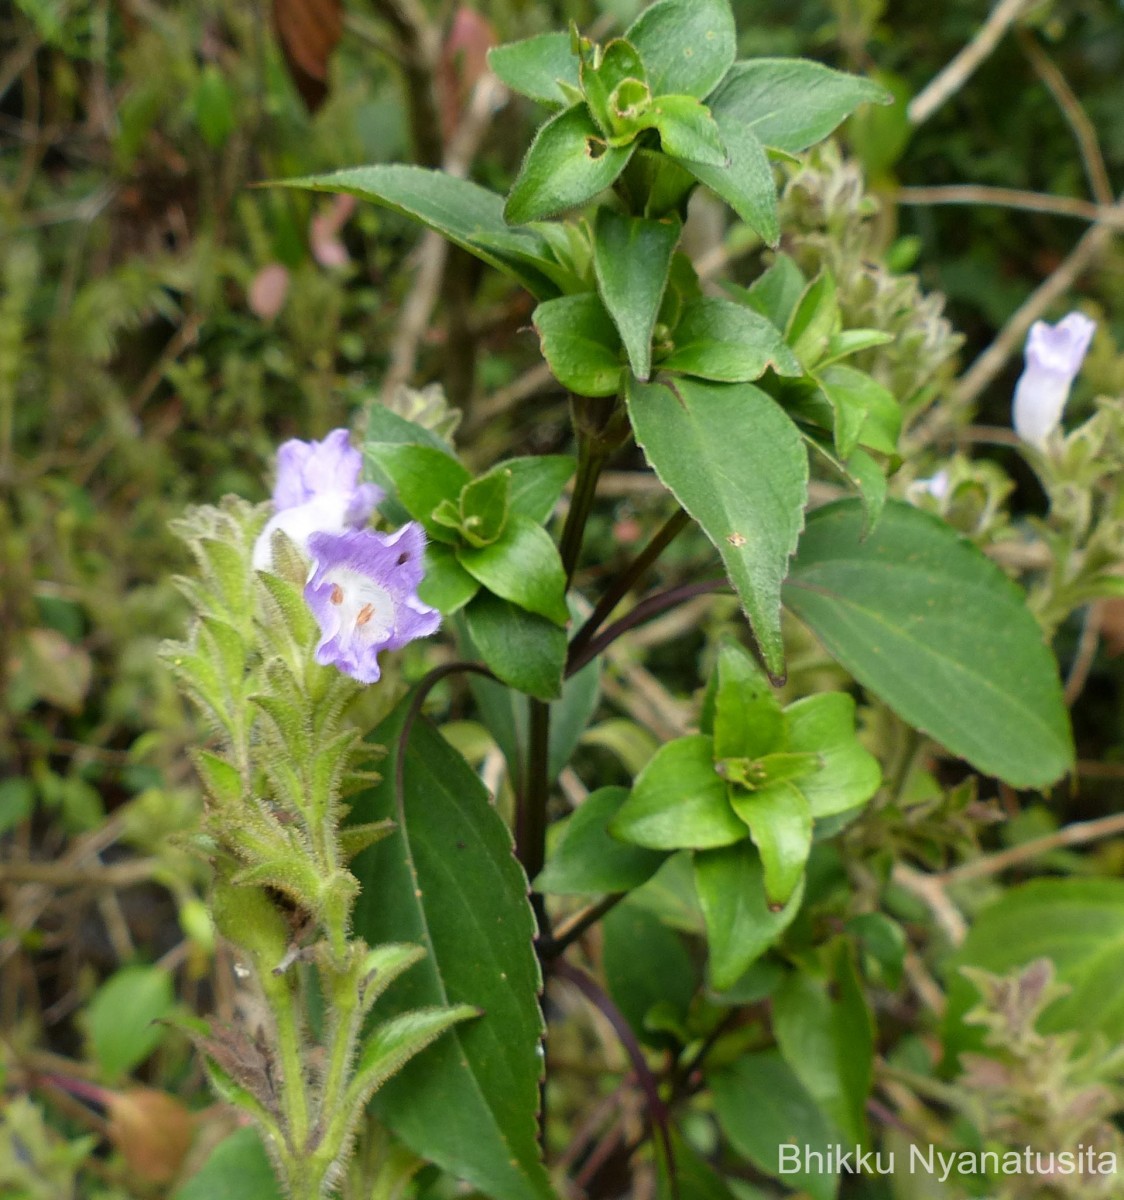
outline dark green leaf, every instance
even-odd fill
[[[726,166],[716,166],[693,162],[683,162],[684,167],[702,183],[733,208],[736,214],[770,246],[775,246],[779,239],[779,227],[776,209],[776,187],[771,167],[763,146],[747,126],[716,114],[716,120],[728,160]]]
[[[416,220],[515,279],[538,299],[559,295],[560,289],[543,270],[555,262],[544,239],[534,231],[510,229],[504,219],[502,198],[480,186],[439,171],[408,165],[378,165],[341,170],[331,174],[282,181],[284,186],[320,192],[345,193],[380,204]],[[542,266],[531,265],[542,259]]]
[[[929,735],[985,773],[995,775],[1018,787],[1045,787],[1066,772],[1073,760],[1072,737],[1055,661],[1019,589],[973,545],[935,517],[900,502],[889,502],[876,529],[862,542],[863,511],[858,501],[842,501],[820,509],[810,519],[785,592],[786,603],[858,681],[882,698],[905,721]]]
[[[429,542],[426,547],[425,558],[425,575],[418,589],[418,595],[422,602],[436,608],[444,615],[451,615],[467,604],[480,589],[480,583],[461,567],[452,548],[441,543]]]
[[[553,375],[567,388],[581,396],[611,396],[618,392],[623,368],[618,334],[610,316],[599,298],[592,293],[557,298],[539,305],[533,315],[533,321],[540,338],[542,350]]]
[[[569,32],[553,32],[492,48],[488,53],[488,64],[501,81],[514,91],[551,107],[563,107],[570,102],[568,93],[560,82],[576,89],[579,85],[579,59],[573,52]]]
[[[584,668],[572,675],[564,682],[561,699],[552,706],[548,748],[548,775],[552,782],[566,766],[597,708],[600,693],[601,659],[596,658]]]
[[[563,211],[586,203],[612,184],[628,163],[635,147],[614,147],[607,144],[584,104],[579,104],[555,116],[541,127],[530,147],[504,207],[503,215],[510,224],[519,225],[553,216]]]
[[[765,145],[796,154],[825,138],[856,108],[866,102],[887,103],[891,98],[883,88],[869,80],[840,72],[808,60],[763,58],[735,64],[711,99],[712,108],[748,125]]]
[[[405,710],[402,704],[371,736],[389,749],[380,785],[354,799],[350,819],[358,823],[394,817],[397,833],[356,857],[352,867],[363,887],[355,905],[354,930],[370,944],[407,940],[427,947],[427,957],[398,981],[379,1004],[382,1017],[426,1006],[466,1004],[481,1008],[485,1015],[450,1031],[385,1085],[374,1098],[378,1115],[411,1149],[499,1200],[554,1200],[539,1158],[534,1115],[537,1110],[542,1026],[537,1000],[540,978],[532,944],[534,923],[526,896],[526,881],[513,856],[510,834],[473,770],[424,719],[413,726],[405,766],[402,811],[394,802],[397,744]]]
[[[705,919],[709,954],[709,974],[712,986],[719,991],[732,987],[754,961],[779,939],[798,911],[803,891],[802,883],[783,909],[771,912],[766,899],[763,868],[757,850],[746,840],[735,845],[696,852],[693,857],[696,888]]]
[[[871,1016],[855,971],[849,946],[841,940],[833,949],[835,964],[833,995],[826,982],[802,973],[791,974],[773,996],[774,1031],[784,1058],[811,1096],[853,1143],[864,1142],[867,1131],[865,1109],[871,1085],[873,1056],[873,1028]]]
[[[661,850],[723,846],[747,837],[748,831],[730,807],[726,784],[715,772],[712,741],[705,735],[692,735],[664,744],[637,778],[631,794],[612,823],[610,833],[639,846]]]
[[[639,50],[648,72],[648,79],[654,95],[680,93],[702,98],[709,94],[729,70],[736,56],[736,31],[728,0],[658,0],[639,15],[624,36]]]
[[[636,438],[660,478],[716,545],[747,614],[768,670],[776,678],[784,673],[784,651],[780,628],[780,589],[802,525],[807,485],[807,457],[795,427],[768,395],[749,384],[715,385],[682,378],[673,391],[667,385],[629,383],[628,406]]]
[[[549,893],[590,895],[630,891],[650,878],[665,860],[666,854],[623,843],[609,834],[607,827],[628,797],[628,788],[606,787],[593,792],[566,822],[561,838],[544,869],[534,883],[537,890]]]
[[[542,526],[517,513],[511,513],[501,539],[485,547],[458,547],[458,561],[469,573],[493,593],[531,612],[546,617],[560,626],[565,626],[571,617],[565,600],[566,577],[556,546]]]
[[[474,599],[465,610],[465,616],[472,639],[485,663],[502,681],[523,692],[544,700],[556,699],[560,694],[567,647],[566,634],[552,622],[485,591]]]
[[[634,374],[643,381],[649,377],[651,366],[651,339],[666,287],[672,259],[681,231],[681,224],[677,218],[659,221],[626,216],[604,207],[598,210],[595,223],[594,264],[600,295],[618,330]]]
[[[641,908],[630,898],[609,912],[602,924],[602,965],[607,986],[612,998],[637,1035],[648,1045],[666,1046],[673,1041],[664,1033],[653,1028],[647,1019],[653,1011],[669,1011],[683,1021],[696,989],[696,972],[682,938],[652,913]]]
[[[828,1120],[778,1052],[771,1050],[741,1057],[733,1064],[708,1075],[718,1121],[733,1147],[768,1176],[781,1179],[787,1187],[803,1190],[812,1200],[834,1200],[838,1189],[837,1172],[815,1169],[804,1171],[804,1149],[824,1155],[841,1141],[839,1131]]]
[[[770,321],[748,308],[730,301],[714,298],[702,298],[687,303],[673,335],[674,349],[659,363],[660,369],[684,373],[716,382],[751,382],[759,378],[771,367],[780,375],[799,376],[803,370],[786,344],[781,333]]]
[[[663,1155],[660,1156],[659,1187],[656,1200],[734,1200],[734,1195],[724,1181],[688,1142],[672,1130],[672,1141],[674,1160],[674,1177],[669,1171]]]

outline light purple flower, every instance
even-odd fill
[[[269,570],[272,565],[272,534],[279,529],[304,551],[308,551],[309,539],[314,532],[340,533],[364,527],[384,493],[374,484],[360,482],[362,459],[360,452],[351,446],[347,429],[336,429],[319,442],[288,441],[279,448],[277,478],[273,495],[275,513],[257,539],[253,553],[253,567],[258,570]]]
[[[1013,409],[1013,425],[1018,436],[1031,445],[1041,448],[1049,436],[1059,425],[1071,386],[1082,365],[1097,324],[1080,312],[1072,312],[1055,326],[1039,321],[1032,325],[1027,340],[1025,354],[1026,364],[1016,386]]]
[[[925,494],[939,501],[945,499],[949,493],[951,481],[950,473],[947,468],[941,468],[932,477],[916,479],[907,486],[907,496],[914,501]]]
[[[368,530],[312,534],[308,542],[314,568],[303,592],[323,635],[316,649],[317,662],[335,667],[364,683],[374,683],[381,677],[377,656],[380,651],[398,649],[413,639],[434,634],[440,625],[440,614],[417,599],[416,590],[423,577],[424,533],[419,523],[410,522],[391,535]]]

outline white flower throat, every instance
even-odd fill
[[[330,588],[329,602],[336,607],[340,632],[345,638],[367,644],[385,641],[395,628],[395,606],[391,595],[368,576],[347,568],[339,567],[327,573],[323,582]]]

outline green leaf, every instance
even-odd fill
[[[489,66],[502,82],[512,90],[550,107],[560,108],[570,103],[568,93],[560,83],[574,89],[579,87],[579,61],[572,49],[570,33],[566,32],[552,32],[490,49],[487,56]]]
[[[456,559],[455,552],[450,546],[430,541],[425,549],[425,575],[418,589],[418,595],[422,602],[436,608],[446,616],[453,614],[470,601],[480,589],[480,583],[463,568]]]
[[[501,467],[481,476],[465,486],[460,496],[461,532],[470,545],[479,547],[491,544],[500,537],[506,524],[510,503],[511,475]]]
[[[522,515],[539,524],[545,524],[552,514],[566,484],[576,470],[576,459],[565,455],[539,455],[505,460],[496,468],[510,472],[511,480],[510,502],[512,511]]]
[[[1019,589],[977,548],[937,518],[901,502],[889,502],[876,529],[862,542],[863,509],[857,501],[840,501],[817,511],[809,520],[785,593],[786,603],[851,674],[905,720],[987,774],[998,776],[1016,787],[1045,787],[1066,772],[1074,761],[1072,737],[1055,661]]]
[[[15,777],[0,781],[0,836],[18,825],[30,815],[34,807],[35,791],[30,780],[20,777]],[[228,766],[220,759],[222,769]]]
[[[341,170],[330,174],[282,181],[282,186],[320,192],[347,193],[382,205],[418,221],[517,281],[538,299],[554,297],[562,290],[548,275],[557,265],[544,238],[533,230],[512,230],[505,221],[503,198],[473,183],[435,170],[405,165],[378,165]]]
[[[629,383],[628,406],[636,438],[659,477],[717,547],[744,608],[770,674],[778,678],[784,673],[784,651],[780,628],[780,589],[802,525],[807,486],[807,457],[795,427],[768,395],[749,384],[715,385],[682,378],[673,390],[666,385]]]
[[[841,458],[850,458],[857,443],[891,456],[897,454],[897,441],[901,423],[900,409],[891,392],[866,373],[845,365],[835,364],[818,371],[816,377],[835,414],[835,445]]]
[[[672,1143],[674,1159],[674,1176],[670,1173],[663,1154],[659,1158],[659,1174],[657,1200],[735,1200],[733,1193],[719,1174],[714,1171],[688,1141],[672,1130]]]
[[[596,214],[593,261],[600,295],[620,335],[634,374],[647,381],[651,368],[651,339],[667,284],[673,255],[682,230],[679,218],[657,221],[625,216],[603,206]]]
[[[581,65],[581,86],[591,114],[607,139],[623,132],[621,104],[622,93],[618,91],[622,84],[629,84],[623,91],[635,93],[635,100],[645,107],[650,94],[646,84],[646,71],[635,48],[626,39],[616,38],[607,43],[596,56],[596,67],[592,56],[586,58]]]
[[[563,211],[586,203],[611,185],[624,169],[632,155],[634,146],[614,147],[607,144],[585,105],[580,103],[555,116],[540,128],[528,151],[503,210],[504,218],[513,226],[554,216]]]
[[[975,985],[959,973],[959,966],[971,966],[998,974],[1008,974],[1046,956],[1055,964],[1057,981],[1071,989],[1047,1007],[1036,1026],[1043,1035],[1076,1030],[1084,1037],[1099,1034],[1112,1046],[1124,1040],[1124,881],[1117,879],[1052,879],[1036,880],[1010,889],[977,914],[965,941],[948,966],[949,1000],[944,1032],[946,1052],[951,1056],[983,1046],[983,1030],[964,1024],[964,1016],[980,999]]]
[[[171,1200],[281,1200],[282,1194],[259,1134],[255,1128],[242,1128],[231,1134],[216,1145],[197,1173],[174,1192]]]
[[[731,804],[736,814],[749,828],[750,835],[759,852],[764,874],[764,890],[771,911],[784,907],[802,881],[812,841],[812,815],[806,797],[796,784],[782,781],[766,785],[757,791],[749,792],[734,786],[730,794]]]
[[[457,505],[462,489],[472,480],[469,472],[455,459],[443,452],[428,446],[400,443],[385,443],[368,441],[364,447],[366,456],[390,482],[398,499],[412,517],[421,522],[430,536],[443,542],[457,542],[457,534],[433,518],[433,514],[446,501]]]
[[[687,161],[682,164],[692,175],[733,208],[736,214],[770,246],[778,244],[780,234],[776,208],[776,186],[771,167],[763,146],[748,127],[723,115],[715,114],[720,136],[728,154],[725,167]]]
[[[511,836],[476,775],[459,754],[423,719],[414,724],[405,763],[403,804],[400,812],[394,801],[397,743],[406,710],[402,703],[371,736],[389,749],[382,783],[353,800],[352,822],[397,819],[397,833],[358,856],[352,866],[362,886],[354,911],[355,932],[373,946],[386,941],[411,941],[426,947],[427,957],[397,982],[380,1003],[380,1012],[391,1015],[425,1006],[467,1004],[484,1010],[481,1018],[456,1027],[380,1089],[373,1102],[380,1117],[411,1149],[499,1200],[554,1200],[539,1158],[534,1116],[538,1105],[542,1024],[537,1002],[540,977],[532,945],[534,922],[526,896],[527,883],[512,853]]]
[[[147,1058],[165,1037],[166,1027],[156,1023],[168,1015],[174,1004],[173,980],[167,970],[154,966],[129,966],[116,971],[96,992],[90,1000],[86,1012],[87,1026],[92,1053],[105,1077],[115,1080],[127,1074]]]
[[[716,672],[714,677],[713,716],[709,723],[704,719],[704,732],[708,731],[707,724],[714,734],[714,754],[717,759],[735,756],[760,757],[783,744],[784,722],[780,705],[769,683],[756,663],[742,646],[726,640],[720,648]]]
[[[824,139],[858,106],[866,102],[887,103],[892,99],[884,89],[872,81],[840,72],[809,60],[763,58],[735,64],[710,100],[711,108],[747,125],[765,145],[792,153],[797,153]]]
[[[722,168],[728,164],[727,152],[717,125],[708,108],[692,95],[663,95],[654,100],[635,122],[642,128],[653,128],[659,133],[661,149],[666,154],[684,163],[700,163]]]
[[[465,1003],[449,1007],[429,1007],[407,1011],[376,1027],[364,1039],[344,1102],[350,1110],[366,1103],[374,1092],[418,1054],[455,1025],[482,1015],[481,1010]]]
[[[711,738],[700,734],[677,739],[661,747],[637,778],[630,796],[610,825],[611,834],[637,845],[657,850],[724,846],[747,837],[748,830],[732,811],[727,793],[727,785],[715,772]]]
[[[600,675],[600,659],[596,660],[563,682],[561,697],[552,706],[548,750],[548,778],[552,783],[568,762],[597,705]],[[514,689],[472,674],[469,684],[486,726],[505,756],[511,778],[522,779],[526,769],[525,760],[528,726],[528,699]],[[467,657],[480,657],[469,633],[464,639]]]
[[[813,817],[822,818],[855,808],[870,799],[881,783],[881,770],[877,759],[861,745],[855,734],[855,703],[852,697],[843,692],[824,692],[798,700],[784,710],[787,751],[794,753],[813,753],[819,757],[822,767],[813,774],[801,777],[797,785],[807,800]]]
[[[792,258],[783,253],[777,253],[772,265],[756,279],[748,289],[725,283],[725,288],[730,294],[768,319],[779,329],[787,329],[793,313],[807,285],[807,281]]]
[[[556,546],[542,526],[519,514],[512,513],[502,537],[486,547],[458,547],[457,554],[461,566],[493,593],[533,613],[537,613],[564,627],[570,618],[565,599],[566,577]]]
[[[630,891],[648,880],[666,859],[666,854],[623,843],[609,835],[608,826],[628,797],[628,789],[621,787],[604,787],[590,794],[565,823],[560,840],[534,884],[536,890],[554,894],[592,895]]]
[[[611,396],[618,392],[623,368],[618,335],[610,316],[599,298],[592,293],[557,298],[539,305],[535,310],[532,319],[540,340],[543,354],[554,376],[569,390],[584,396]]]
[[[860,328],[840,331],[830,337],[819,365],[824,366],[868,349],[888,344],[894,341],[894,335],[877,330]]]
[[[831,337],[838,329],[840,317],[835,280],[830,271],[825,269],[805,287],[785,329],[786,338],[799,360],[808,367],[814,366],[823,354]]]
[[[770,321],[742,305],[716,298],[702,298],[687,303],[673,335],[674,348],[659,364],[661,370],[674,371],[717,382],[751,382],[759,378],[771,367],[782,376],[800,376],[803,369],[786,344],[781,333]]]
[[[736,31],[728,0],[658,0],[639,15],[625,33],[625,38],[638,49],[648,72],[648,79],[654,95],[685,94],[701,98],[707,96],[723,78],[733,63],[736,55]]]
[[[556,624],[485,591],[465,608],[465,617],[471,637],[484,661],[501,680],[520,691],[544,700],[553,700],[560,696],[567,649],[566,635]]]
[[[873,1021],[861,988],[849,945],[842,939],[832,949],[834,968],[831,991],[827,982],[801,973],[790,975],[773,996],[773,1027],[784,1058],[808,1092],[853,1144],[867,1140],[866,1105],[871,1085],[873,1061]]]
[[[833,444],[828,438],[806,429],[800,429],[807,443],[830,464],[858,493],[863,509],[864,518],[862,536],[866,537],[878,522],[886,502],[888,489],[885,473],[878,463],[861,448],[856,448],[846,460],[842,461],[835,452]]]
[[[833,1126],[778,1052],[770,1050],[740,1057],[735,1063],[707,1075],[719,1124],[734,1149],[770,1177],[781,1179],[787,1188],[799,1189],[813,1200],[834,1200],[838,1190],[838,1175],[835,1171],[803,1170],[805,1149],[823,1155],[839,1143],[839,1130]]]
[[[610,911],[602,923],[602,966],[607,987],[614,1001],[640,1039],[647,1044],[664,1047],[675,1042],[664,1030],[654,1028],[647,1018],[655,1011],[669,1012],[683,1023],[696,988],[696,970],[682,938],[652,913],[642,908],[630,898]]]
[[[367,405],[365,436],[363,440],[363,450],[367,443],[388,442],[394,444],[426,446],[452,458],[457,458],[456,453],[443,437],[422,425],[401,416],[383,404],[375,401]],[[386,487],[388,483],[381,478],[374,481]],[[367,466],[372,468],[374,464],[368,457]]]
[[[779,939],[798,911],[803,892],[802,883],[783,909],[771,912],[766,900],[764,873],[759,855],[749,840],[727,847],[696,852],[694,856],[695,884],[705,920],[709,953],[709,974],[712,986],[719,991],[732,987],[755,960]]]

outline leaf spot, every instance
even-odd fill
[[[747,541],[746,537],[739,532],[735,531],[727,535],[726,540],[732,545],[739,548],[745,545]]]

